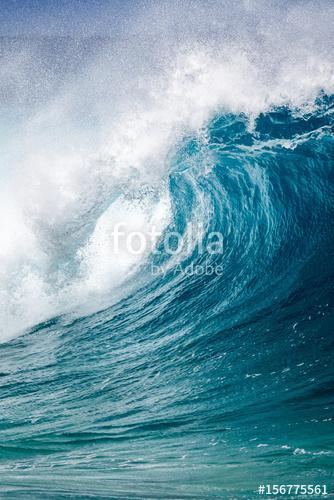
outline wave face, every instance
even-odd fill
[[[243,8],[196,4],[185,18],[186,4],[150,8],[122,33],[139,34],[136,39],[101,37],[79,39],[2,39],[1,105],[5,119],[1,131],[6,153],[1,169],[0,330],[1,494],[5,497],[46,498],[91,497],[105,498],[252,498],[260,484],[332,484],[333,344],[334,97],[332,30],[333,5],[326,4],[326,12],[311,3],[267,7],[249,2]],[[117,224],[148,237],[154,227],[158,234],[145,249],[130,254],[124,247],[116,254],[111,235]],[[186,244],[180,253],[167,252],[163,236],[178,233]],[[223,237],[223,251],[216,253],[208,251],[212,233]]]

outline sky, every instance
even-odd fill
[[[119,35],[129,22],[133,28],[132,22],[138,18],[143,20],[139,27],[140,31],[154,31],[154,24],[159,31],[163,30],[169,22],[179,24],[181,32],[183,23],[186,19],[188,25],[193,17],[197,27],[200,20],[204,24],[210,12],[218,15],[211,16],[211,23],[208,30],[221,30],[222,24],[226,21],[234,25],[243,11],[252,19],[252,12],[265,17],[279,9],[284,11],[293,7],[310,5],[326,15],[326,11],[334,0],[163,0],[0,0],[0,36],[86,36],[97,35],[106,36]],[[302,19],[303,23],[312,22],[312,18]],[[202,9],[199,15],[195,14],[198,6]],[[149,11],[155,12],[154,17],[148,15]],[[178,13],[173,18],[171,12]]]
[[[62,36],[99,34],[103,35],[115,33],[124,19],[134,14],[134,10],[140,7],[141,1],[135,0],[1,0],[0,15],[0,36],[16,36],[53,35]]]

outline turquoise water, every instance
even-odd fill
[[[333,246],[333,152],[331,99],[322,99],[316,112],[295,118],[288,110],[277,110],[259,117],[253,131],[248,133],[243,116],[219,116],[208,125],[208,140],[195,148],[191,140],[176,151],[175,164],[196,164],[197,155],[210,154],[213,170],[203,176],[199,167],[170,174],[169,181],[173,204],[173,229],[191,218],[199,196],[204,196],[206,210],[210,213],[207,228],[221,229],[225,237],[225,252],[220,257],[225,273],[218,277],[183,276],[171,270],[104,311],[66,322],[60,316],[40,325],[26,335],[1,346],[1,460],[2,494],[6,496],[65,496],[82,491],[84,495],[145,498],[221,498],[222,492],[249,496],[260,482],[298,483],[331,484],[333,463],[332,408]],[[293,148],[282,147],[282,140],[292,140]],[[186,260],[197,262],[196,248]]]
[[[2,89],[10,81],[11,94],[4,94],[8,114],[12,112],[19,148],[4,121],[6,172],[1,173],[0,301],[0,498],[232,498],[257,498],[259,484],[322,484],[333,493],[333,337],[334,167],[332,61],[318,31],[307,24],[306,32],[296,26],[295,44],[288,43],[290,30],[284,25],[280,51],[255,36],[249,53],[242,47],[226,56],[230,41],[215,34],[214,49],[209,51],[200,36],[190,48],[173,47],[173,58],[156,51],[150,60],[151,41],[119,46],[106,40],[24,42],[3,49],[7,72],[1,81]],[[130,255],[123,246],[118,254],[112,246],[112,236],[118,223],[126,233],[137,231],[146,236],[153,226],[160,232],[151,249]],[[17,80],[8,79],[15,55],[30,46],[30,63]],[[166,251],[165,236],[178,233],[188,245],[178,254]],[[208,250],[213,234],[223,237],[223,248],[214,254]],[[221,272],[193,273],[197,265]],[[120,54],[129,54],[130,71]],[[305,32],[310,37],[305,55]]]

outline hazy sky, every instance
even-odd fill
[[[134,14],[133,10],[143,7],[142,2],[135,0],[1,0],[0,13],[0,35],[7,35],[72,35],[111,34],[117,32],[122,20]]]

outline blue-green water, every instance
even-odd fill
[[[5,128],[6,166],[1,174],[0,310],[0,498],[173,498],[256,498],[259,484],[322,484],[333,493],[334,442],[333,438],[334,216],[334,102],[330,87],[331,69],[319,59],[319,68],[296,57],[279,77],[277,57],[261,77],[243,56],[211,67],[210,55],[194,54],[176,68],[168,84],[157,84],[156,74],[133,90],[129,81],[124,95],[116,89],[127,83],[112,67],[115,42],[92,63],[85,52],[94,42],[75,45],[78,55],[76,65],[90,68],[74,76],[68,68],[59,76],[57,68],[73,58],[57,48],[53,64],[49,47],[39,48],[28,64],[47,59],[47,70],[38,78],[26,68],[4,97],[22,146],[17,149],[13,129]],[[114,255],[110,249],[112,229],[121,221],[128,230],[145,232],[154,225],[161,233],[150,252]],[[177,255],[166,252],[164,234],[181,234],[190,246]],[[212,233],[223,236],[223,250],[212,254],[208,249]],[[190,273],[195,266],[209,266],[222,272]],[[15,97],[20,96],[20,116],[16,115]],[[12,55],[6,61],[8,72],[13,64]],[[193,240],[188,232],[195,227]]]
[[[174,217],[171,225],[180,228],[192,215],[200,195],[210,216],[207,227],[225,234],[225,252],[219,258],[225,271],[221,277],[184,276],[173,269],[104,311],[64,323],[61,316],[38,326],[22,337],[0,346],[1,366],[1,495],[30,497],[68,496],[82,491],[87,496],[142,498],[219,498],[224,494],[250,494],[260,482],[331,484],[333,460],[332,416],[333,392],[332,354],[333,302],[333,176],[332,99],[324,98],[312,114],[295,117],[285,108],[260,116],[253,131],[248,133],[243,116],[219,116],[208,125],[208,140],[201,146],[189,140],[173,155],[176,165],[196,164],[196,157],[209,153],[213,169],[203,176],[199,166],[169,175]],[[199,262],[195,249],[186,262]]]

